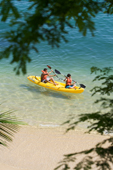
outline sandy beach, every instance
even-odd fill
[[[83,132],[79,131],[71,131],[66,134],[64,134],[64,130],[51,128],[52,129],[46,128],[38,128],[26,126],[22,126],[19,131],[20,132],[16,133],[14,137],[13,142],[9,143],[8,147],[5,147],[1,146],[0,149],[0,170],[53,170],[57,165],[58,167],[58,162],[62,160],[64,154],[67,154],[84,150],[84,149],[88,149],[92,147],[99,142],[109,137],[107,136],[103,136],[95,134],[84,134]]]

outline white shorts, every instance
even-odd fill
[[[42,80],[42,82],[49,81],[50,81],[50,78],[49,78]]]

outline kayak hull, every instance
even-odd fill
[[[27,79],[35,84],[36,84],[42,87],[56,91],[62,92],[73,93],[82,93],[84,90],[85,89],[77,86],[76,85],[75,89],[71,89],[65,88],[65,83],[60,83],[62,82],[55,81],[58,85],[55,86],[53,83],[48,83],[50,82],[45,83],[41,82],[41,78],[37,76],[28,76]]]

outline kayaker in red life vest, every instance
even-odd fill
[[[75,88],[76,84],[74,83],[76,83],[75,81],[72,85],[72,81],[71,74],[67,74],[66,80],[65,78],[64,81],[66,81],[66,85],[65,88],[67,88],[71,89]]]
[[[47,68],[44,68],[44,70],[42,70],[41,78],[41,82],[46,83],[47,82],[51,83],[55,85],[59,85],[56,83],[55,82],[53,78],[53,76],[56,76],[56,74],[54,75],[50,75],[51,72],[53,72],[53,69],[52,71],[48,73],[47,70]],[[49,79],[48,77],[49,75]],[[51,81],[52,79],[52,83]]]

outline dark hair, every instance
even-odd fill
[[[72,74],[67,74],[67,77],[70,77],[71,75]]]
[[[44,68],[44,71],[48,70],[46,69],[48,68]]]

